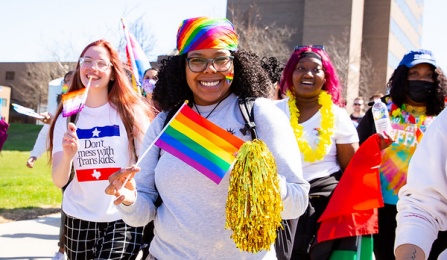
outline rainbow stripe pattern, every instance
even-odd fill
[[[145,71],[150,68],[150,64],[141,46],[134,36],[128,31],[124,23],[124,21],[122,18],[123,27],[127,43],[126,46],[126,53],[128,64],[132,70],[133,73],[132,78],[132,83],[134,87],[142,85],[142,80],[144,76]]]
[[[233,25],[228,19],[224,18],[197,17],[184,20],[180,25],[177,34],[177,48],[180,55],[194,50],[209,49],[222,49],[236,51],[238,44],[238,38]]]
[[[155,142],[155,145],[175,156],[198,171],[206,176],[217,184],[219,184],[236,159],[235,154],[244,142],[244,141],[216,125],[198,114],[189,107],[185,103],[167,125],[160,136]]]
[[[75,114],[82,110],[85,104],[84,103],[84,95],[86,91],[86,88],[83,88],[76,91],[72,91],[62,95],[62,99],[63,109],[62,111],[63,117],[67,117],[71,115]]]

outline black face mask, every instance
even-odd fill
[[[434,90],[435,84],[432,82],[417,80],[411,80],[407,82],[409,87],[408,93],[408,97],[413,101],[417,103],[422,103],[426,102],[428,98]]]

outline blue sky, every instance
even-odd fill
[[[156,40],[153,51],[149,56],[149,60],[155,60],[157,55],[165,54],[175,48],[175,36],[178,25],[185,18],[204,15],[222,17],[226,14],[226,0],[165,0],[159,1],[149,0],[25,0],[0,0],[0,31],[3,37],[0,43],[0,62],[19,62],[54,61],[55,55],[64,61],[75,61],[85,45],[96,39],[105,38],[117,45],[123,36],[120,18],[124,18],[128,24],[143,16],[144,23],[150,34],[155,36]],[[447,0],[425,0],[423,27],[422,47],[432,50],[442,68],[447,68],[447,38],[444,34],[447,30],[447,20],[444,13],[447,8]]]

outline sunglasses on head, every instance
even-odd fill
[[[325,49],[324,45],[298,45],[300,46],[295,46],[294,51],[295,51],[305,48],[310,48],[308,47],[319,49],[325,51]]]

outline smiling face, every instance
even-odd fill
[[[192,92],[193,92],[194,102],[199,105],[211,105],[217,103],[229,95],[231,82],[226,80],[227,76],[232,78],[235,70],[231,61],[229,71],[219,72],[213,67],[212,62],[209,61],[204,71],[200,72],[192,72],[186,61],[186,77],[187,83]],[[188,52],[187,57],[190,58],[196,58],[213,59],[219,57],[226,57],[231,56],[230,51],[217,49],[206,49],[202,50],[196,50]]]
[[[302,57],[298,62],[296,66],[292,76],[292,80],[296,97],[301,97],[308,98],[318,96],[325,82],[325,75],[322,64],[321,60],[311,57]]]
[[[110,55],[108,51],[105,47],[101,46],[92,46],[86,50],[83,56],[84,60],[84,63],[81,63],[80,70],[80,77],[82,82],[84,86],[88,86],[89,77],[93,78],[90,87],[91,87],[90,91],[95,91],[100,89],[104,89],[107,91],[108,84],[112,77],[112,67],[110,61]],[[109,65],[105,68],[104,64]]]

